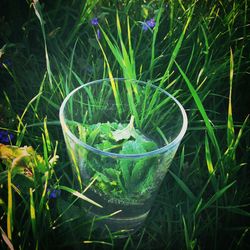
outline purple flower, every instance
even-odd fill
[[[53,189],[49,188],[47,190],[48,198],[50,199],[54,199],[58,198],[61,194],[61,190],[57,189]]]
[[[96,17],[91,20],[91,24],[94,26],[97,26],[98,24],[98,18]]]
[[[152,18],[148,20],[147,21],[142,23],[142,30],[146,31],[150,28],[154,28],[155,26],[155,20],[156,19]]]
[[[155,19],[153,18],[149,19],[151,20],[146,21],[147,25],[151,28],[154,28],[155,26]]]
[[[8,144],[13,140],[14,136],[14,135],[5,130],[0,130],[0,143],[7,144]]]

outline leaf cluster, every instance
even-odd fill
[[[139,195],[147,195],[147,191],[153,186],[153,179],[155,168],[156,159],[151,157],[137,158],[121,157],[125,155],[133,155],[146,153],[157,149],[157,144],[153,141],[149,139],[133,126],[134,117],[132,116],[129,124],[123,124],[114,122],[100,123],[89,125],[84,125],[78,124],[78,128],[80,139],[89,145],[104,152],[110,152],[122,155],[112,160],[108,157],[103,155],[100,156],[84,150],[81,155],[86,163],[87,172],[92,178],[96,178],[96,183],[92,186],[99,192],[121,198],[135,197]]]

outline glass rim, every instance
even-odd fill
[[[92,146],[82,141],[76,136],[72,133],[66,123],[64,115],[64,109],[67,103],[71,96],[72,96],[78,91],[82,88],[105,81],[110,81],[110,78],[104,78],[102,79],[96,80],[83,84],[76,88],[67,95],[63,101],[60,108],[59,113],[59,117],[62,128],[67,135],[75,142],[81,146],[97,154],[108,156],[114,158],[140,158],[153,156],[164,153],[172,148],[178,144],[182,139],[187,129],[188,123],[187,115],[185,110],[179,101],[173,96],[169,93],[163,89],[157,86],[150,83],[151,82],[146,82],[139,80],[120,78],[113,78],[114,80],[123,81],[128,80],[133,81],[137,83],[147,85],[158,90],[166,95],[172,99],[178,106],[183,118],[182,126],[177,136],[168,144],[164,146],[151,151],[145,153],[135,154],[123,154],[108,152],[103,151]]]

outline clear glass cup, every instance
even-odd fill
[[[88,215],[97,219],[100,228],[106,225],[111,232],[120,230],[135,231],[142,225],[148,214],[160,185],[169,167],[179,145],[186,131],[188,122],[186,114],[184,109],[177,99],[164,90],[152,84],[140,81],[117,78],[96,80],[80,86],[71,92],[65,99],[60,108],[60,120],[68,152],[74,171],[79,190],[83,190],[88,187],[84,194],[103,207],[99,207],[86,202]],[[96,142],[95,133],[100,133],[100,124],[109,124],[116,131],[118,130],[118,137],[122,135],[121,129],[129,128],[128,124],[132,125],[142,138],[144,145],[158,145],[148,150],[142,150],[134,137],[123,139],[115,143],[121,144],[104,150]],[[125,144],[128,140],[132,141],[128,150],[124,150]],[[86,127],[97,127],[97,132]],[[119,123],[120,130],[115,126]]]

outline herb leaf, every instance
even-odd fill
[[[125,198],[127,199],[143,195],[145,199],[149,194],[148,190],[152,190],[154,185],[156,158],[148,157],[144,157],[139,159],[127,158],[117,158],[112,159],[105,156],[85,153],[81,155],[86,163],[85,167],[86,169],[85,174],[88,179],[91,176],[96,177],[96,181],[93,185],[94,189],[107,195],[111,195],[111,194],[117,198]],[[132,115],[129,124],[124,124],[113,122],[100,123],[89,125],[84,125],[78,124],[78,132],[81,140],[98,149],[108,152],[113,152],[126,155],[146,153],[157,149],[157,144],[145,136],[138,130],[134,128],[134,118]]]

